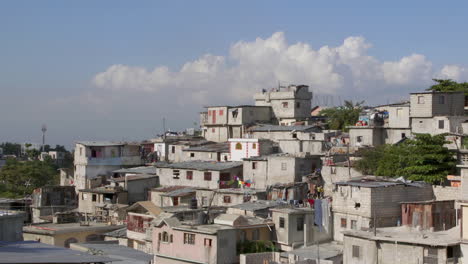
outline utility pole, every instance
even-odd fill
[[[166,137],[166,130],[165,119],[163,116],[163,138],[165,141]]]

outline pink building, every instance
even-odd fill
[[[155,256],[155,263],[164,263],[168,264],[181,263],[217,263],[219,264],[238,263],[239,259],[236,255],[236,230],[229,226],[216,224],[191,226],[187,225],[183,225],[175,218],[168,218],[164,219],[158,219],[154,221],[153,236],[153,253]]]

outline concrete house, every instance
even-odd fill
[[[183,225],[180,221],[175,218],[166,218],[160,220],[154,221],[153,236],[153,253],[155,256],[155,263],[217,263],[221,264],[226,263],[234,263],[238,262],[236,255],[236,242],[237,230],[232,227],[225,225],[214,224],[196,225]]]
[[[310,208],[275,208],[271,209],[272,214],[272,218],[275,225],[275,232],[276,236],[275,241],[281,250],[289,251],[304,246],[306,246],[331,239],[331,232],[327,232],[324,230],[320,231],[319,227],[314,225],[314,210]]]
[[[210,205],[210,201],[212,206],[232,206],[248,202],[252,202],[266,199],[266,191],[246,187],[244,188],[232,188],[213,190],[200,189],[196,190],[196,197],[199,207],[206,207]]]
[[[46,216],[51,216],[55,213],[62,212],[74,209],[78,207],[77,195],[73,186],[46,186],[44,187],[35,189],[32,195],[33,200],[31,205],[32,213],[32,222],[35,223],[45,222],[46,221],[40,218]]]
[[[461,255],[458,236],[460,229],[456,227],[446,231],[435,232],[414,230],[406,226],[394,227],[380,228],[373,232],[354,230],[344,232],[343,264],[369,264],[380,263],[384,264],[405,263],[411,264],[428,263],[460,263]]]
[[[309,92],[309,87],[306,85],[290,85],[287,87],[281,87],[270,89],[269,91],[265,90],[254,95],[255,103],[256,106],[267,106],[271,107],[273,113],[273,117],[277,120],[280,125],[291,125],[298,121],[308,120],[306,119],[310,117],[311,108],[312,92]]]
[[[113,209],[112,205],[119,206],[123,206],[128,204],[128,192],[123,189],[123,187],[115,187],[108,186],[104,187],[100,187],[91,189],[84,189],[79,191],[79,204],[78,211],[81,213],[86,213],[98,218],[107,218],[109,215],[109,209]]]
[[[109,225],[106,223],[98,223],[90,222],[86,225],[82,225],[81,223],[65,223],[61,224],[51,223],[44,223],[33,225],[23,227],[23,232],[24,240],[32,240],[56,246],[69,248],[71,243],[79,243],[95,241],[103,241],[104,233],[122,228],[124,225]]]
[[[186,162],[172,163],[155,163],[161,186],[188,186],[200,188],[216,189],[233,187],[237,184],[236,181],[237,178],[242,179],[242,162],[220,162],[198,161],[184,161]]]
[[[151,222],[164,211],[150,201],[142,201],[134,204],[126,209],[127,215],[127,240],[128,246],[137,250],[142,251],[146,253],[152,254],[153,247],[152,246],[152,226]]]
[[[90,181],[99,177],[97,176],[103,176],[107,177],[111,176],[112,171],[129,166],[138,166],[142,165],[142,161],[140,153],[140,147],[138,143],[116,142],[106,142],[82,141],[75,144],[74,162],[75,168],[74,178],[75,176],[74,184],[77,190],[96,187],[91,185]]]
[[[229,149],[230,147],[228,142],[222,142],[220,143],[212,143],[206,144],[199,146],[192,146],[188,148],[182,150],[182,156],[177,160],[184,161],[192,161],[196,160],[211,161],[215,161],[219,162],[224,161],[229,161],[230,159]]]
[[[453,132],[458,133],[462,126],[462,123],[468,119],[468,118],[464,116],[464,92],[444,92],[426,91],[428,92],[411,93],[410,98],[411,105],[410,112],[412,133],[428,133],[432,135]]]
[[[243,105],[239,106],[213,106],[207,107],[207,112],[200,113],[201,117],[200,123],[202,127],[202,132],[205,139],[211,141],[220,142],[224,142],[231,138],[242,138],[246,131],[247,127],[257,123],[270,123],[272,118],[271,113],[271,107],[267,106],[258,106]]]
[[[140,201],[148,200],[148,193],[150,189],[159,186],[159,178],[156,174],[156,168],[153,166],[143,166],[141,167],[137,167],[117,170],[113,171],[114,177],[110,178],[111,186],[122,187],[127,192],[128,198],[128,203],[131,204]]]
[[[283,154],[274,154],[266,156],[254,157],[248,158],[243,161],[244,180],[252,183],[251,187],[258,189],[264,189],[271,185],[278,183],[302,182],[302,176],[312,173],[315,169],[320,167],[321,162],[320,157],[303,154],[289,154],[285,153]]]
[[[273,142],[269,140],[260,139],[252,138],[230,138],[228,144],[230,156],[229,155],[230,160],[235,161],[241,161],[245,158],[255,157],[259,156],[266,155],[273,153]]]
[[[343,241],[343,230],[369,230],[375,227],[386,227],[397,226],[401,221],[401,209],[400,202],[409,201],[422,201],[434,199],[431,185],[423,183],[406,183],[393,180],[386,180],[381,178],[371,177],[364,177],[351,180],[335,183],[335,189],[333,195],[333,205],[332,209],[334,217],[334,240]]]

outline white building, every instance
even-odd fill
[[[108,142],[82,141],[75,144],[74,163],[75,167],[74,178],[74,184],[78,190],[96,187],[91,185],[90,181],[101,176],[107,177],[111,176],[112,172],[126,166],[137,166],[142,165],[142,161],[140,153],[140,147],[138,143],[116,142]]]
[[[255,157],[269,154],[273,152],[273,144],[270,140],[239,138],[233,138],[229,140],[230,160],[235,161],[241,161],[245,158]]]

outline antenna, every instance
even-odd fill
[[[42,150],[44,153],[45,149],[45,134],[47,130],[47,128],[46,124],[43,124],[41,129],[42,133]]]

